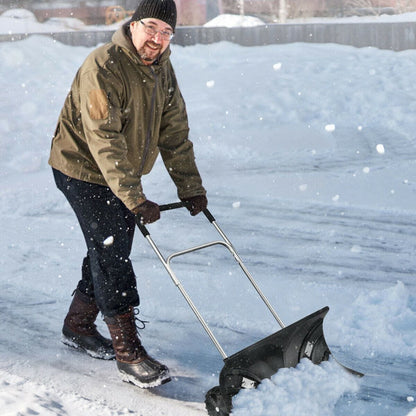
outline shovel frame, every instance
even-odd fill
[[[166,258],[161,252],[154,241],[145,225],[141,221],[141,216],[136,216],[136,224],[156,254],[167,271],[176,287],[178,288],[206,332],[224,360],[228,358],[226,353],[203,317],[171,267],[171,261],[175,258],[193,252],[217,245],[225,246],[233,256],[256,291],[282,329],[286,327],[272,306],[243,262],[241,258],[228,238],[217,223],[214,217],[208,209],[204,209],[203,213],[216,230],[221,237],[221,240],[212,241],[173,253]],[[184,203],[180,202],[159,205],[161,211],[166,211],[186,207]]]

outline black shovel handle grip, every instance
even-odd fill
[[[175,203],[171,203],[160,205],[159,204],[160,211],[166,211],[180,208],[185,207],[185,204],[182,202],[173,202]]]
[[[180,208],[186,207],[185,203],[181,202],[173,202],[175,203],[171,203],[160,205],[159,206],[160,211],[167,211]],[[144,237],[145,237],[151,234],[150,233],[147,229],[145,225],[141,223],[141,217],[140,215],[136,215],[136,223],[138,227],[142,233]],[[203,210],[203,212],[206,217],[211,223],[216,221],[214,217],[208,209],[207,208]]]

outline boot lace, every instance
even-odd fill
[[[145,329],[147,323],[148,325],[149,321],[143,320],[138,317],[140,313],[140,311],[138,307],[136,307],[132,310],[134,310],[134,319],[137,330],[141,330]]]

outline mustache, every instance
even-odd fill
[[[146,44],[151,47],[155,49],[159,49],[159,51],[162,47],[162,45],[151,41],[147,41]]]

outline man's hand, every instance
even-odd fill
[[[158,204],[149,200],[145,201],[132,210],[136,215],[140,217],[141,224],[147,224],[152,223],[160,219],[160,209]]]
[[[181,199],[185,206],[190,212],[193,217],[207,208],[208,201],[205,195],[197,195],[197,196]]]

